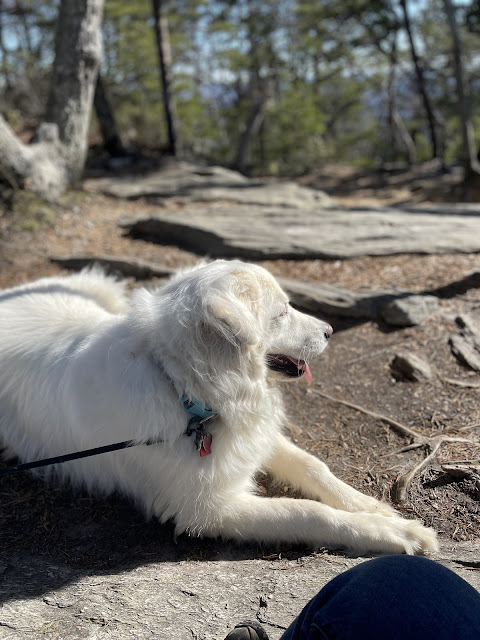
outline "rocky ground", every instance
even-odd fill
[[[480,257],[477,249],[459,253],[398,253],[329,258],[262,259],[260,263],[278,276],[299,282],[336,287],[325,317],[336,329],[328,350],[312,367],[313,384],[301,382],[284,387],[289,414],[288,433],[303,447],[325,460],[337,475],[364,492],[393,501],[406,516],[419,518],[439,532],[442,548],[439,558],[479,588],[480,488],[480,376],[474,365],[480,346],[464,322],[480,323]],[[277,638],[302,606],[331,576],[364,559],[345,558],[341,553],[314,552],[302,547],[262,548],[180,538],[175,542],[172,527],[144,521],[132,506],[118,497],[94,498],[24,476],[0,481],[0,600],[0,638],[148,638],[221,640],[238,619],[254,617],[264,622],[272,638]],[[258,189],[240,179],[207,184],[211,195],[198,195],[205,181],[192,188],[182,167],[175,192],[162,175],[149,193],[105,195],[102,183],[90,181],[85,191],[72,192],[55,208],[29,202],[21,212],[6,214],[0,219],[0,288],[61,271],[53,256],[121,256],[126,262],[140,258],[166,271],[198,261],[200,252],[131,237],[119,223],[126,219],[164,214],[168,218],[188,219],[209,207],[220,207],[235,219],[247,204],[261,215],[269,207],[279,208],[278,191],[269,187],[276,201],[258,202]],[[370,297],[380,291],[435,297],[435,303],[414,326],[392,325],[383,313],[352,313],[359,293],[368,290]],[[308,211],[339,207],[339,202],[293,187],[288,198],[305,196],[308,202],[293,213],[308,227]],[[414,355],[423,363],[415,375],[391,367],[395,357]],[[457,221],[466,221],[480,240],[480,209],[463,207]],[[289,486],[271,487],[267,477],[258,478],[263,492],[291,495]],[[470,347],[470,366],[454,350],[458,338]],[[431,217],[441,223],[450,212],[429,202]],[[434,456],[408,480],[408,474],[434,450]],[[372,193],[353,205],[370,208]],[[231,188],[247,197],[247,203],[239,201]],[[137,187],[137,180],[129,178],[122,182]],[[142,284],[131,277],[131,287]]]

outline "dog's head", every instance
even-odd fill
[[[153,294],[143,291],[137,295],[136,310],[136,325],[141,324],[156,344],[156,352],[174,354],[176,358],[188,361],[192,367],[204,372],[218,369],[216,362],[229,369],[226,359],[230,359],[234,370],[241,366],[239,359],[261,360],[263,370],[283,379],[291,379],[310,375],[308,360],[317,357],[325,348],[332,331],[329,325],[313,317],[300,313],[289,305],[288,297],[271,274],[257,265],[235,261],[218,260],[177,274],[167,286]]]

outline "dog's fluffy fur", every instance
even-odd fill
[[[289,378],[309,371],[305,361],[322,353],[332,329],[323,322],[294,310],[274,278],[261,267],[236,261],[215,261],[178,274],[166,287],[153,292],[140,288],[129,305],[122,285],[95,269],[68,277],[47,278],[0,293],[0,436],[8,452],[29,461],[130,439],[141,442],[160,437],[162,444],[145,445],[58,465],[45,474],[67,476],[74,484],[105,493],[117,490],[133,498],[149,516],[175,520],[177,532],[263,542],[301,542],[317,547],[347,548],[350,552],[420,553],[437,549],[435,533],[418,522],[401,518],[390,506],[360,493],[336,478],[322,461],[296,447],[282,433],[285,412],[274,378]],[[213,437],[211,455],[200,457],[192,438],[184,435],[189,417],[182,403],[183,394],[213,408],[219,415],[208,427]],[[305,499],[267,498],[256,495],[254,475],[260,468],[303,492]]]

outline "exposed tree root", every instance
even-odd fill
[[[371,411],[361,406],[351,402],[337,398],[317,389],[312,389],[313,393],[338,404],[343,405],[370,416],[387,424],[398,434],[402,436],[411,438],[411,443],[399,450],[400,453],[419,448],[423,448],[426,452],[426,456],[408,472],[398,477],[395,481],[392,487],[392,499],[398,503],[402,503],[406,502],[408,495],[408,490],[414,477],[433,460],[442,444],[447,443],[456,442],[479,445],[473,441],[462,437],[438,436],[424,436],[403,424],[379,413]]]

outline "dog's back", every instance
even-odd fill
[[[47,422],[51,410],[48,406],[57,396],[64,369],[69,357],[87,335],[98,325],[128,308],[123,285],[104,275],[100,270],[90,269],[69,277],[44,278],[36,282],[0,291],[0,435],[6,436],[5,444],[19,439],[18,424],[38,424],[43,413]],[[26,446],[17,444],[16,451],[21,451]]]
[[[78,328],[84,323],[88,326],[101,320],[103,316],[125,312],[128,307],[125,294],[125,285],[105,275],[100,270],[93,268],[66,278],[58,277],[44,278],[32,283],[0,291],[0,357],[17,343],[25,349],[30,344],[38,344],[47,334],[62,333],[72,327]]]
[[[62,305],[61,300],[67,296],[79,296],[79,302],[89,300],[111,313],[122,313],[127,311],[128,305],[125,293],[125,282],[118,282],[113,278],[105,275],[101,269],[95,267],[84,269],[80,273],[66,277],[48,277],[29,283],[0,291],[1,316],[2,320],[8,313],[9,304],[3,304],[15,299],[14,309],[17,314],[22,305],[19,301],[23,298],[26,307],[33,304],[33,308],[58,302],[58,312],[61,314],[66,305]],[[59,294],[54,297],[44,294]],[[74,301],[69,300],[69,305]]]

